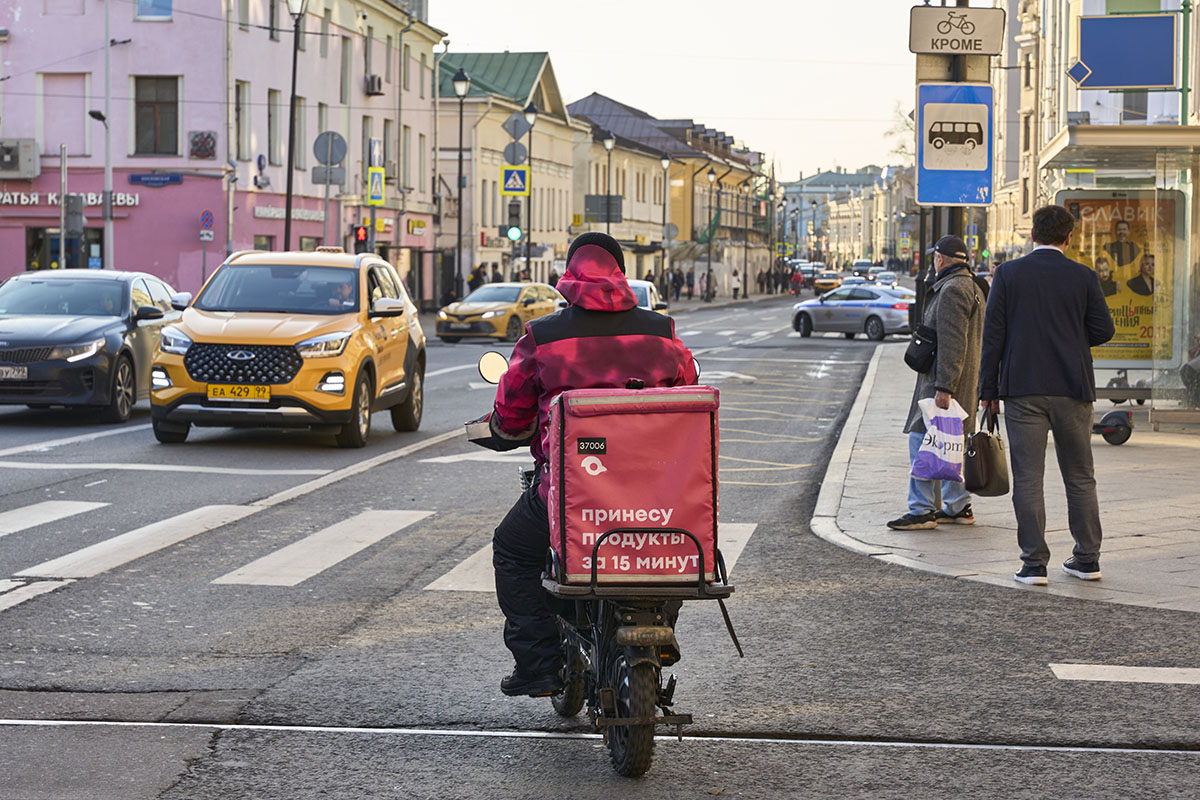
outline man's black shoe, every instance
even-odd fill
[[[1047,571],[1045,566],[1036,566],[1024,565],[1019,572],[1014,575],[1014,579],[1018,582],[1029,585],[1048,585]]]
[[[966,525],[973,525],[976,521],[971,507],[969,503],[959,513],[952,515],[942,510],[935,512],[935,518],[938,523],[948,523]]]
[[[886,523],[889,528],[897,530],[909,530],[932,529],[937,527],[937,519],[935,513],[916,514],[908,513],[897,519]]]
[[[1097,580],[1101,578],[1101,574],[1098,562],[1088,562],[1082,561],[1074,556],[1063,563],[1063,569],[1066,573],[1083,580]]]
[[[501,691],[508,696],[529,696],[533,697],[552,696],[561,692],[563,687],[562,679],[558,672],[536,675],[527,675],[518,671],[515,671],[501,681]]]

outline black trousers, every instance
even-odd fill
[[[493,562],[498,603],[505,616],[504,642],[514,656],[517,670],[525,674],[543,674],[556,671],[560,665],[559,633],[555,616],[541,582],[550,536],[547,509],[535,483],[518,500],[494,532],[493,545]]]

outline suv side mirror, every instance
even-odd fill
[[[403,300],[385,297],[375,300],[371,307],[369,317],[393,317],[404,316],[406,312],[406,305]]]
[[[180,311],[185,310],[192,300],[192,294],[187,292],[181,292],[171,296],[170,303],[173,309]]]
[[[527,297],[522,301],[522,305],[527,306],[531,306],[536,302],[536,298],[532,297]]]
[[[660,301],[654,304],[653,308],[655,311],[659,311],[668,309],[668,303]]]
[[[147,320],[154,320],[161,319],[165,316],[163,310],[153,305],[144,305],[137,308],[134,318],[135,322]]]

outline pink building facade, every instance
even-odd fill
[[[283,0],[227,0],[201,4],[176,0],[109,1],[111,97],[108,114],[113,174],[113,267],[157,274],[182,291],[195,291],[229,252],[245,249],[283,249],[293,23]],[[353,249],[352,228],[370,220],[365,183],[372,149],[386,171],[385,204],[376,208],[374,248],[407,275],[414,295],[432,297],[424,275],[433,275],[433,47],[444,35],[390,3],[359,3],[352,0],[310,0],[302,24],[298,58],[295,165],[290,249],[310,249],[325,242]],[[27,270],[62,266],[99,268],[103,263],[104,124],[88,116],[91,110],[104,111],[104,0],[12,0],[0,6],[0,157],[0,200],[0,279]],[[314,139],[323,129],[338,132],[347,143],[344,183],[326,186],[315,181]],[[64,254],[58,246],[61,145],[66,145],[67,191],[84,195],[86,224],[83,236],[68,238]]]

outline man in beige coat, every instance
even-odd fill
[[[964,420],[964,431],[974,432],[974,411],[977,405],[983,323],[987,297],[973,276],[967,261],[967,249],[960,237],[944,236],[935,244],[933,254],[936,276],[927,296],[922,324],[936,331],[936,362],[929,372],[919,374],[904,431],[909,434],[910,462],[914,460],[927,431],[917,401],[932,397],[939,408],[947,409],[952,398],[971,416]],[[969,495],[961,482],[940,481],[940,507],[935,482],[910,477],[907,514],[886,524],[894,530],[934,529],[939,523],[974,524]]]

